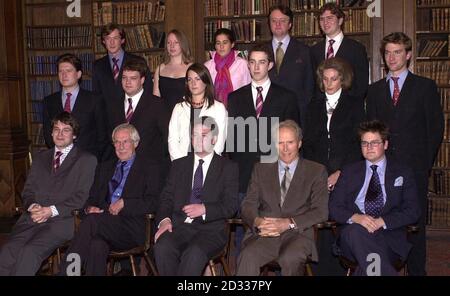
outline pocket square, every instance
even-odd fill
[[[396,178],[394,183],[394,187],[398,187],[403,185],[403,178],[404,177],[400,176]]]

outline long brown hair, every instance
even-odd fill
[[[214,103],[215,99],[215,94],[212,79],[208,70],[203,64],[198,63],[194,63],[187,69],[185,79],[186,77],[185,88],[185,100],[191,104],[192,102],[192,94],[189,88],[188,83],[188,75],[189,71],[195,72],[206,86],[204,96],[207,101],[207,108],[211,107]]]

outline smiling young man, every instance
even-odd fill
[[[407,240],[405,227],[411,224],[416,223],[420,216],[420,210],[415,179],[412,172],[408,167],[399,164],[384,155],[389,146],[387,127],[380,121],[363,122],[359,128],[361,151],[365,160],[348,165],[343,169],[340,177],[330,197],[329,209],[331,218],[344,225],[339,233],[338,244],[340,250],[345,257],[359,264],[354,275],[397,275],[394,264],[398,258],[405,261],[411,248],[411,244]],[[378,254],[377,269],[368,268],[371,261],[367,259],[369,254]]]
[[[426,249],[425,223],[427,208],[428,176],[443,137],[444,123],[443,113],[436,84],[433,80],[413,74],[408,69],[412,56],[412,40],[402,32],[395,32],[383,37],[380,50],[386,66],[389,71],[386,77],[369,86],[366,105],[368,120],[378,119],[383,122],[389,127],[391,134],[387,155],[404,165],[411,167],[414,171],[414,175],[418,190],[419,201],[422,214],[419,224],[419,233],[411,237],[414,245],[408,260],[408,271],[410,275],[425,275]]]

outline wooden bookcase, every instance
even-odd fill
[[[69,17],[66,12],[67,8],[71,3],[64,0],[22,0],[24,15],[24,49],[27,97],[28,134],[33,150],[45,148],[42,130],[42,103],[44,97],[60,89],[55,62],[59,55],[70,52],[75,54],[83,61],[83,74],[81,86],[88,90],[92,89],[92,67],[94,60],[106,54],[100,35],[102,26],[111,22],[115,22],[125,28],[127,41],[125,47],[127,51],[143,56],[147,61],[152,72],[161,61],[165,39],[165,1],[149,0],[119,0],[109,1],[101,0],[81,1],[81,17]]]
[[[430,176],[427,221],[428,225],[433,228],[445,228],[450,229],[450,132],[449,128],[450,124],[450,49],[449,45],[450,41],[450,0],[418,0],[416,3],[416,56],[415,70],[417,74],[430,78],[436,81],[441,98],[441,104],[444,110],[445,128],[443,141]]]

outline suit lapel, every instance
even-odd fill
[[[133,111],[133,115],[131,118],[131,119],[130,123],[135,124],[136,124],[136,120],[137,120],[142,117],[141,113],[145,111],[142,111],[147,109],[146,107],[148,104],[148,100],[151,99],[147,97],[144,91],[141,96],[137,105],[136,106],[135,110]],[[124,112],[124,115],[126,121],[125,112],[124,110]]]
[[[79,92],[78,94],[73,108],[72,111],[73,114],[76,114],[80,112],[84,109],[84,103],[85,94],[84,90],[81,89],[81,87],[79,88]]]
[[[366,173],[366,162],[364,161],[360,161],[358,166],[356,169],[354,178],[352,178],[353,182],[350,186],[351,190],[350,194],[349,195],[351,198],[352,204],[354,208],[354,210],[358,212],[358,213],[361,212],[355,203],[359,193],[361,190],[364,184]]]
[[[400,93],[399,99],[397,104],[397,108],[401,107],[406,103],[402,102],[409,99],[407,98],[414,97],[413,90],[414,82],[414,78],[412,73],[408,73]]]
[[[179,184],[181,184],[182,188],[182,194],[185,198],[185,204],[189,204],[190,200],[190,196],[192,191],[193,173],[194,161],[195,160],[194,153],[190,153],[189,152],[188,157],[186,160],[186,168],[182,174],[182,179]]]
[[[215,186],[219,177],[221,169],[219,160],[219,156],[214,153],[214,155],[211,162],[203,185],[201,198],[203,201],[207,200],[210,195],[209,193],[211,186]]]
[[[70,151],[69,153],[61,164],[59,168],[56,170],[55,175],[56,176],[60,175],[62,173],[72,166],[72,165],[77,159],[78,154],[78,150],[76,146],[74,145]],[[53,163],[53,155],[55,154],[51,154],[52,158],[51,163]]]
[[[245,93],[244,100],[241,100],[241,104],[243,104],[243,110],[247,110],[246,114],[247,113],[250,116],[256,117],[256,112],[253,100],[252,89],[251,90],[252,87],[250,83],[245,90]],[[264,108],[264,103],[263,105],[263,110]]]
[[[302,158],[299,158],[296,169],[293,176],[292,177],[290,185],[287,193],[285,199],[284,203],[282,208],[289,208],[289,204],[295,201],[298,203],[298,193],[304,191],[304,178],[301,177],[304,176],[309,173],[305,170],[305,169]],[[279,182],[278,184],[278,195],[281,200],[281,190]],[[279,176],[278,169],[278,162],[277,165],[277,177]],[[278,177],[277,180],[279,180]]]
[[[384,182],[386,194],[386,201],[381,213],[385,213],[386,210],[390,208],[390,204],[392,203],[394,182],[395,175],[395,171],[391,166],[387,160],[386,165],[385,178]]]

